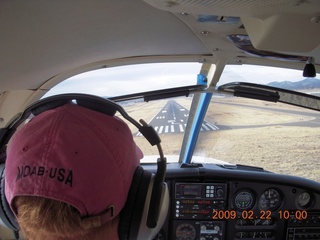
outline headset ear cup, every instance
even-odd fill
[[[2,164],[0,166],[0,196],[1,200],[0,213],[0,217],[3,223],[9,228],[15,231],[17,231],[19,230],[19,226],[16,220],[15,216],[10,207],[5,196],[5,166],[6,165]]]
[[[145,201],[149,186],[151,178],[151,173],[146,171],[140,166],[138,166],[135,172],[130,189],[125,206],[121,212],[120,220],[118,230],[120,240],[135,239],[138,234],[139,229],[145,203]]]

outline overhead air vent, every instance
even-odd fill
[[[197,20],[198,22],[211,23],[231,24],[238,24],[240,22],[240,18],[238,17],[221,16],[213,15],[209,15],[199,14]]]

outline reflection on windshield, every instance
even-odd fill
[[[216,97],[214,96],[210,105],[205,119],[219,128],[215,131],[202,131],[199,137],[194,155],[198,155],[223,160],[233,164],[241,164],[262,167],[266,170],[278,173],[296,175],[315,180],[320,182],[320,164],[318,157],[320,154],[319,144],[320,136],[319,113],[314,111],[286,105],[234,97]]]

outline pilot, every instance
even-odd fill
[[[5,195],[16,217],[25,238],[35,240],[78,239],[118,239],[118,233],[119,213],[125,204],[134,173],[143,155],[133,140],[131,132],[126,124],[119,118],[101,113],[73,104],[67,104],[60,107],[46,111],[38,115],[16,132],[10,141],[7,152],[5,186]]]

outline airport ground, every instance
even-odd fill
[[[225,161],[234,164],[242,164],[260,167],[272,172],[299,176],[311,179],[320,182],[320,122],[316,117],[318,113],[305,109],[293,107],[289,106],[289,112],[287,112],[288,106],[281,104],[277,104],[277,111],[274,103],[262,102],[254,100],[235,98],[232,97],[226,100],[221,98],[214,98],[206,116],[206,120],[219,127],[218,131],[205,131],[200,133],[195,155],[205,157],[209,157]],[[125,108],[136,119],[142,118],[148,122],[158,113],[165,104],[167,100],[163,100],[147,103],[142,103]],[[183,133],[177,133],[173,134],[160,134],[162,141],[162,146],[166,155],[179,155],[182,143]],[[146,155],[157,155],[157,149],[150,146],[148,142],[142,137],[136,137],[135,139]],[[180,104],[189,109],[191,98],[175,99]],[[313,127],[308,127],[309,123],[313,123]],[[133,132],[137,131],[133,128]]]

